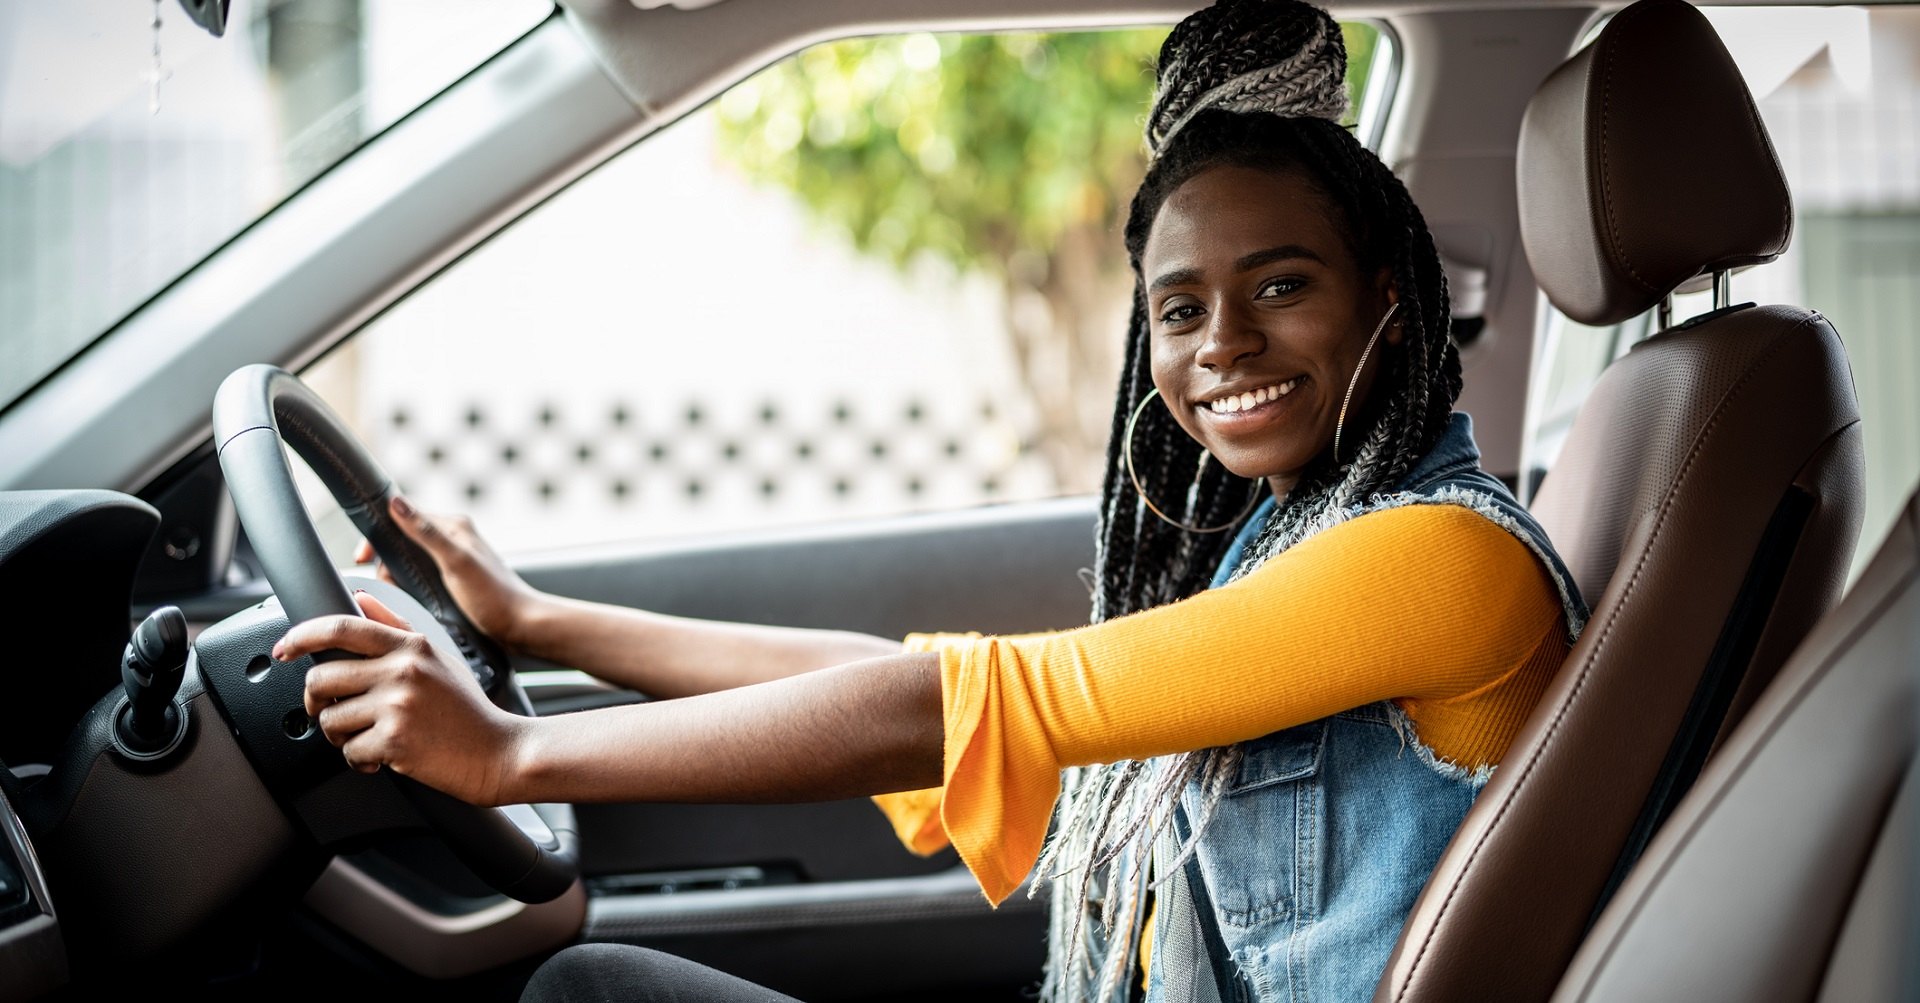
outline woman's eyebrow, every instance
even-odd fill
[[[1287,244],[1253,252],[1242,257],[1235,262],[1235,272],[1243,272],[1279,261],[1293,259],[1306,259],[1322,265],[1327,264],[1322,257],[1308,248],[1295,244]]]
[[[1239,273],[1284,260],[1301,259],[1325,265],[1325,260],[1315,252],[1301,245],[1287,244],[1252,252],[1237,259],[1234,265],[1234,272]],[[1149,293],[1156,292],[1166,287],[1194,283],[1200,279],[1200,270],[1196,268],[1182,268],[1163,273],[1152,280],[1148,288]]]
[[[1170,286],[1190,284],[1198,280],[1200,273],[1199,269],[1193,268],[1185,268],[1166,272],[1153,279],[1148,288],[1150,292],[1156,292],[1163,288]]]

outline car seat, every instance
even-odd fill
[[[1892,1001],[1920,999],[1920,954],[1916,954],[1916,847],[1920,847],[1920,770],[1915,770],[1920,721],[1920,493],[1916,493],[1843,604],[1819,625],[1710,764],[1599,919],[1555,995],[1555,1001],[1726,1000]]]
[[[1533,507],[1594,610],[1590,622],[1445,852],[1413,910],[1378,988],[1376,1001],[1540,1000],[1551,994],[1595,915],[1716,744],[1841,591],[1860,523],[1862,469],[1858,411],[1841,343],[1825,317],[1800,307],[1727,304],[1729,270],[1777,258],[1789,241],[1793,212],[1779,164],[1739,72],[1703,15],[1679,0],[1644,0],[1618,13],[1594,41],[1542,82],[1522,122],[1517,158],[1521,232],[1535,276],[1553,304],[1577,322],[1614,324],[1659,306],[1681,284],[1708,274],[1716,287],[1715,310],[1646,339],[1605,372],[1577,417],[1557,464],[1543,483]]]

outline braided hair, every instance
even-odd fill
[[[1153,387],[1141,255],[1163,202],[1185,183],[1211,168],[1231,166],[1294,174],[1323,198],[1364,275],[1387,269],[1397,292],[1404,338],[1385,346],[1372,391],[1349,420],[1346,437],[1361,444],[1345,459],[1322,452],[1275,508],[1234,571],[1236,578],[1394,486],[1441,436],[1461,387],[1460,362],[1450,338],[1446,278],[1425,221],[1401,182],[1337,120],[1346,110],[1344,43],[1330,14],[1296,0],[1224,0],[1181,21],[1164,43],[1157,69],[1158,88],[1146,125],[1151,165],[1130,207],[1124,237],[1136,281],[1103,483],[1092,617],[1097,622],[1185,598],[1207,587],[1234,534],[1196,533],[1172,525],[1149,511],[1127,468],[1127,423]],[[1160,863],[1162,880],[1190,855],[1241,757],[1238,746],[1066,771],[1055,833],[1040,861],[1040,875],[1053,878],[1050,965],[1042,995],[1049,1000],[1107,999],[1124,987],[1132,942],[1113,920],[1136,915],[1142,889],[1141,870],[1185,786],[1197,780],[1207,796],[1176,859]],[[1164,407],[1150,406],[1137,419],[1131,445],[1138,484],[1170,515],[1194,527],[1235,523],[1257,485],[1210,462]],[[1099,930],[1082,922],[1093,902],[1099,902]]]

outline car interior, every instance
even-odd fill
[[[1044,965],[1045,900],[1020,894],[992,909],[954,853],[912,856],[865,799],[797,805],[591,804],[478,809],[399,776],[348,771],[300,708],[306,659],[282,665],[267,654],[291,622],[354,609],[349,589],[366,588],[417,625],[507,710],[544,716],[647,700],[562,666],[507,654],[463,617],[432,564],[385,515],[401,485],[310,378],[315,363],[556,195],[792,54],[837,39],[911,32],[1056,31],[1171,24],[1195,5],[1103,0],[568,1],[266,212],[0,407],[0,582],[23,690],[0,711],[0,999],[80,998],[137,988],[233,998],[346,991],[510,1000],[542,961],[572,943],[657,947],[806,999],[1028,999]],[[1554,0],[1390,0],[1329,8],[1379,26],[1392,45],[1391,98],[1358,123],[1422,208],[1451,271],[1470,411],[1487,467],[1521,490],[1591,606],[1591,620],[1429,879],[1376,990],[1375,1000],[1920,999],[1920,877],[1914,869],[1920,705],[1920,489],[1900,472],[1888,531],[1866,524],[1875,459],[1859,367],[1833,305],[1741,301],[1747,271],[1788,255],[1799,233],[1795,194],[1743,67],[1702,9],[1679,0],[1610,5]],[[899,635],[932,629],[1019,633],[1084,624],[1096,499],[1074,496],[747,532],[667,535],[513,556],[516,570],[542,591],[680,615]],[[1547,363],[1547,313],[1593,329],[1643,323],[1646,333],[1605,361],[1548,462],[1529,443]],[[394,573],[397,586],[347,568],[322,544],[289,450]],[[211,31],[227,4],[183,3]],[[1901,57],[1920,67],[1920,30]]]

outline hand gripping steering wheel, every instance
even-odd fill
[[[325,615],[360,615],[357,605],[325,553],[296,488],[281,443],[303,457],[383,561],[397,583],[420,602],[437,624],[415,624],[431,637],[443,631],[497,707],[530,717],[533,713],[504,652],[469,622],[452,598],[433,560],[390,519],[387,504],[397,490],[381,468],[326,404],[292,374],[271,365],[250,365],[235,371],[219,386],[213,406],[213,423],[220,463],[240,521],[290,625]],[[418,782],[383,770],[422,818],[476,876],[501,893],[526,902],[546,902],[565,892],[578,877],[578,846],[567,806],[518,806],[502,809],[473,806]],[[315,755],[331,754],[341,772],[345,760],[323,742]],[[316,661],[340,656],[323,652]],[[288,801],[299,791],[282,791]]]

